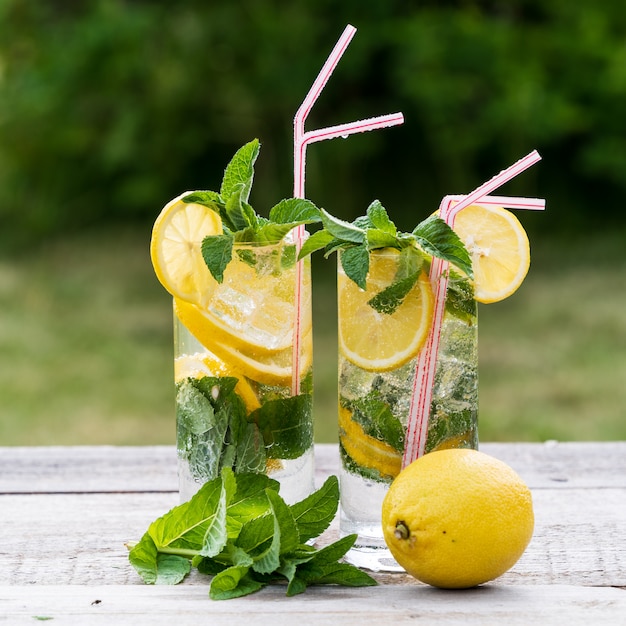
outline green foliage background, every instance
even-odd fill
[[[532,239],[532,270],[518,294],[500,304],[480,308],[481,440],[597,439],[625,437],[626,308],[626,214],[621,207],[626,190],[626,18],[622,0],[289,0],[0,0],[0,388],[0,444],[101,443],[171,443],[174,438],[171,300],[154,278],[148,252],[151,225],[164,203],[188,189],[217,189],[224,167],[236,149],[256,136],[263,142],[251,201],[260,214],[293,191],[292,117],[347,23],[359,30],[310,115],[307,130],[398,111],[405,113],[404,126],[315,144],[308,149],[306,196],[345,220],[360,214],[378,197],[401,230],[410,230],[437,207],[443,194],[468,192],[535,148],[544,160],[501,189],[502,193],[546,197],[547,212],[519,214]],[[336,311],[333,261],[314,264],[316,439],[336,441]]]
[[[410,227],[436,207],[443,194],[467,192],[536,147],[545,160],[503,191],[548,197],[550,211],[539,219],[530,215],[525,225],[559,232],[625,222],[619,199],[626,193],[626,37],[626,15],[621,1],[519,0],[464,1],[350,0],[235,0],[228,2],[141,0],[92,0],[57,2],[1,0],[0,12],[0,236],[5,246],[112,221],[153,221],[155,209],[184,189],[216,187],[225,163],[237,147],[256,136],[264,143],[253,198],[261,210],[292,190],[292,117],[347,22],[359,30],[308,120],[308,129],[401,110],[407,119],[402,127],[315,145],[308,151],[307,196],[346,219],[361,213],[373,198],[380,197],[401,227]]]

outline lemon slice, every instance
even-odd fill
[[[292,339],[292,332],[285,334],[277,333],[271,334],[269,325],[266,321],[273,310],[271,306],[264,310],[263,318],[250,316],[247,324],[249,331],[238,329],[234,329],[221,319],[213,315],[208,311],[188,302],[176,298],[174,304],[176,314],[185,327],[196,337],[201,344],[209,348],[216,341],[230,346],[253,356],[275,354],[291,347]],[[312,326],[310,316],[304,316],[302,328],[303,335],[309,334]],[[291,320],[293,316],[293,310],[285,311],[281,309],[282,318],[287,314]],[[263,341],[263,337],[270,337],[271,341]]]
[[[382,252],[374,251],[370,254],[370,269],[367,279],[367,291],[362,290],[341,271],[338,277],[339,322],[338,326],[339,344],[342,354],[355,365],[369,371],[386,371],[398,368],[416,356],[426,340],[432,321],[434,297],[428,275],[423,272],[400,306],[391,314],[379,313],[367,303],[370,299],[392,283],[396,273],[398,250],[386,250]]]
[[[206,339],[210,341],[207,348],[217,361],[211,364],[215,369],[214,375],[229,375],[239,377],[244,376],[249,379],[266,385],[277,386],[287,386],[291,385],[292,375],[293,351],[291,346],[282,350],[269,353],[248,352],[226,342],[221,341],[207,333],[196,338],[203,346]],[[301,356],[300,371],[304,375],[312,365],[312,330],[310,329],[302,338],[301,345]]]
[[[530,263],[530,249],[528,237],[523,227],[513,213],[500,207],[480,205],[470,205],[459,212],[455,220],[454,229],[465,245],[472,259],[474,274],[476,300],[482,303],[491,303],[499,301],[509,296],[516,291],[523,281],[528,271]]]
[[[377,439],[366,434],[362,427],[352,419],[351,411],[344,407],[339,407],[339,439],[345,451],[359,467],[377,470],[384,477],[396,477],[401,470],[402,454],[391,446]]]
[[[157,278],[169,293],[180,299],[202,305],[208,300],[216,284],[205,263],[201,251],[201,243],[205,236],[223,233],[221,220],[217,213],[208,208],[198,204],[182,202],[182,198],[190,192],[185,192],[168,203],[157,218],[153,227],[150,249],[151,259]]]
[[[228,344],[215,341],[211,345],[211,349],[224,360],[240,371],[248,378],[259,383],[272,386],[287,386],[291,385],[292,375],[293,352],[291,346],[279,352],[267,355],[256,355],[252,356]],[[312,364],[312,332],[309,332],[302,340],[300,371],[305,374]]]
[[[199,353],[192,355],[184,355],[175,359],[175,383],[187,378],[199,378],[204,376],[225,377],[234,377],[238,379],[235,390],[244,402],[248,412],[252,412],[260,407],[260,402],[254,390],[250,384],[245,378],[242,373],[237,371],[216,356],[210,353]]]

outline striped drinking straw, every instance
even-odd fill
[[[430,271],[430,278],[434,293],[434,313],[430,331],[425,345],[419,355],[413,385],[402,465],[403,468],[424,454],[428,430],[428,425],[439,344],[448,280],[447,271],[449,262],[434,257]],[[463,196],[445,196],[440,204],[439,215],[449,225],[453,228],[456,215],[463,209],[472,204],[498,205],[507,208],[541,210],[545,208],[545,200],[532,198],[516,198],[487,195],[540,160],[539,154],[535,151],[529,154],[482,185],[470,194]]]
[[[339,137],[345,138],[349,135],[402,124],[404,120],[402,113],[391,114],[305,132],[304,126],[308,115],[324,87],[356,32],[353,26],[347,25],[294,117],[294,186],[293,197],[304,198],[306,148],[308,144]],[[301,305],[302,277],[302,260],[296,266],[295,313],[293,341],[292,395],[298,395],[300,384]],[[306,235],[304,226],[300,226],[293,230],[297,254],[298,254]]]

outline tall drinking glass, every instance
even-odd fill
[[[357,533],[358,539],[347,557],[352,563],[373,570],[402,571],[386,548],[381,527],[381,508],[383,499],[392,480],[400,472],[417,363],[422,349],[403,351],[402,324],[411,319],[423,319],[419,310],[431,306],[432,291],[427,277],[428,267],[397,310],[387,313],[374,312],[368,302],[389,285],[396,273],[400,255],[394,248],[370,252],[370,263],[365,292],[346,276],[339,257],[338,274],[339,378],[339,435],[341,462],[340,479],[340,531],[342,535]],[[430,411],[425,452],[446,448],[477,448],[478,365],[477,360],[477,306],[471,284],[462,276],[450,270]],[[371,344],[375,341],[380,343],[380,354],[369,363],[355,357],[359,341],[371,343],[364,350],[375,350]]]
[[[308,496],[313,489],[312,342],[310,258],[305,259],[298,270],[295,244],[284,241],[266,245],[236,243],[222,283],[211,282],[201,306],[174,299],[174,323],[177,444],[181,500],[188,500],[203,483],[216,477],[224,466],[232,467],[235,472],[264,472],[281,482],[281,495],[290,503]]]

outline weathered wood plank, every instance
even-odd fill
[[[174,446],[119,447],[107,446],[53,446],[49,447],[24,447],[0,448],[0,493],[47,493],[171,491],[178,490],[176,459],[176,452]]]
[[[45,492],[83,492],[172,491],[177,489],[175,449],[171,446],[141,447],[28,447],[0,448],[0,493]],[[570,487],[593,486],[626,486],[626,442],[578,443],[564,443],[548,442],[544,444],[506,444],[486,443],[481,446],[482,450],[504,460],[522,473],[532,486],[556,487],[566,485]],[[338,448],[332,444],[317,444],[316,449],[316,464],[321,478],[338,471]]]
[[[380,587],[353,590],[341,587],[312,588],[298,598],[285,598],[283,587],[276,586],[239,601],[213,602],[207,598],[208,579],[196,573],[177,587],[151,587],[143,584],[128,563],[124,542],[138,539],[151,521],[178,503],[175,450],[172,446],[141,448],[85,447],[62,448],[0,448],[0,586],[0,624],[32,624],[35,618],[51,618],[61,626],[100,624],[169,624],[174,620],[207,620],[216,625],[239,623],[244,613],[253,625],[297,620],[300,624],[329,623],[340,625],[393,623],[462,624],[569,624],[606,623],[626,626],[626,442],[581,444],[485,444],[481,448],[515,467],[532,488],[537,523],[532,543],[515,567],[493,583],[465,592],[444,592],[422,585],[406,575],[376,574]],[[339,467],[336,445],[316,446],[317,484]],[[336,521],[320,541],[324,544],[338,536]]]
[[[283,588],[273,587],[241,599],[217,602],[208,599],[206,589],[190,586],[175,587],[121,586],[87,587],[42,586],[0,587],[0,623],[18,626],[35,623],[34,618],[51,618],[51,623],[61,626],[133,625],[168,626],[172,623],[209,623],[213,626],[232,626],[244,620],[256,626],[273,626],[284,623],[301,625],[330,624],[337,626],[362,626],[366,624],[428,624],[434,626],[448,626],[454,624],[489,626],[540,624],[544,626],[586,626],[590,624],[626,625],[626,591],[608,588],[583,588],[571,586],[509,586],[493,584],[466,591],[442,591],[416,584],[411,586],[356,589],[331,587],[310,589],[300,596],[286,599]]]
[[[508,463],[521,475],[531,488],[575,488],[588,487],[592,488],[619,487],[626,487],[626,441],[602,442],[563,442],[549,441],[541,444],[533,443],[482,443],[479,449]]]
[[[109,584],[141,584],[128,562],[124,543],[139,539],[152,521],[178,503],[178,495],[173,493],[108,494],[60,494],[8,495],[0,497],[0,553],[2,561],[0,584],[53,584],[86,585]],[[626,489],[552,489],[533,490],[536,525],[533,539],[520,561],[501,579],[508,584],[572,584],[614,586],[626,586]],[[401,585],[411,581],[409,577],[380,574],[376,577],[387,584]],[[322,544],[338,538],[336,521],[322,538]],[[201,578],[190,582],[206,585],[206,580]]]
[[[173,491],[177,490],[176,463],[175,449],[171,446],[139,447],[76,446],[72,447],[0,448],[0,493],[39,492],[43,493]],[[543,444],[506,444],[486,443],[481,445],[482,450],[503,460],[515,468],[531,488],[626,487],[626,442],[576,443],[547,442]],[[338,471],[338,450],[335,444],[316,445],[316,464],[318,481]]]

